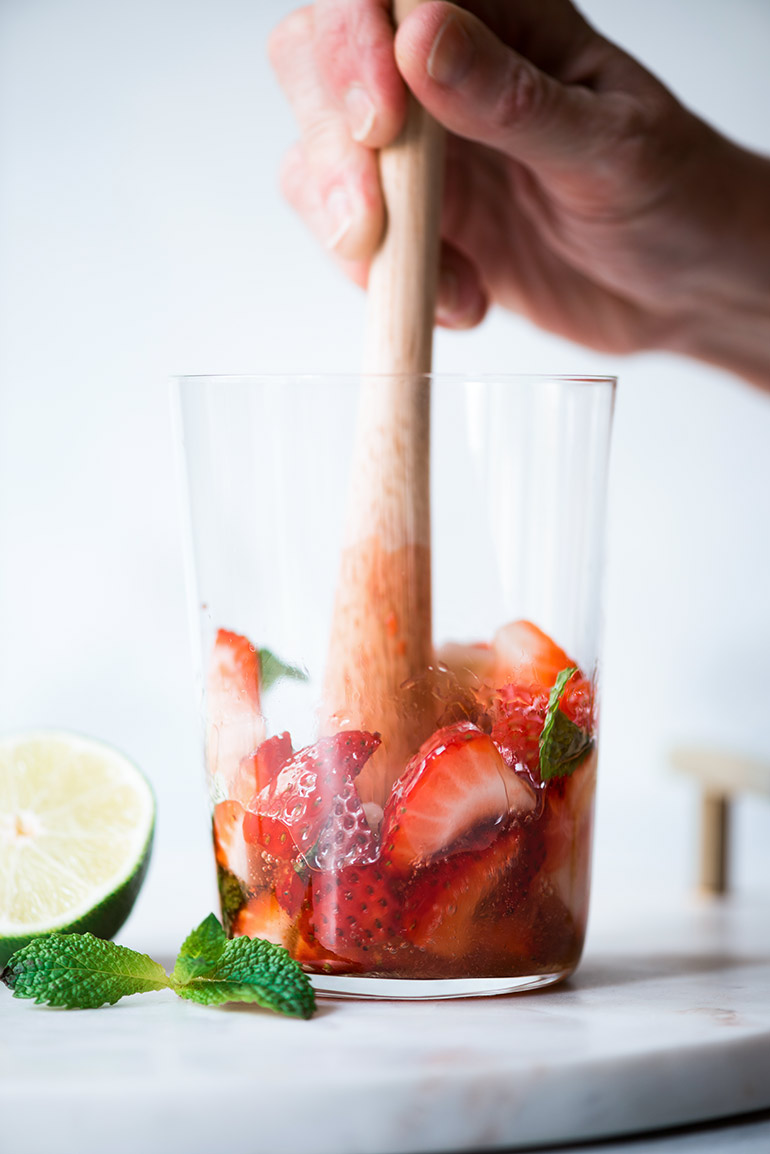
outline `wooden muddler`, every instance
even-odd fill
[[[395,143],[380,153],[380,169],[387,216],[385,235],[372,264],[369,278],[364,366],[354,449],[346,536],[334,611],[324,691],[325,729],[374,729],[382,734],[382,745],[361,773],[357,783],[362,800],[383,804],[392,783],[435,724],[430,683],[432,661],[430,533],[430,374],[439,252],[439,223],[443,161],[443,132],[411,96],[405,126]],[[394,17],[398,24],[421,0],[395,0]]]

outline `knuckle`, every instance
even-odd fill
[[[278,75],[282,74],[296,49],[297,45],[312,40],[314,33],[314,20],[312,6],[307,6],[294,11],[284,18],[269,34],[267,49],[269,62]]]
[[[650,141],[657,135],[652,131],[653,127],[649,111],[634,101],[625,101],[614,110],[614,115],[608,118],[602,142],[602,152],[611,162],[617,173],[624,179],[638,182],[647,175],[650,167],[651,155]]]
[[[370,5],[359,1],[321,5],[315,22],[319,46],[319,62],[325,81],[331,91],[341,95],[357,80],[366,69],[372,34]]]
[[[615,220],[650,211],[660,200],[669,182],[667,174],[679,162],[682,143],[676,130],[672,107],[655,108],[626,95],[621,95],[606,105],[601,131],[597,136],[593,153],[587,160],[596,175],[595,190],[604,199],[604,218]]]
[[[518,61],[509,66],[507,75],[494,102],[491,118],[495,127],[505,129],[524,124],[528,124],[537,119],[542,113],[544,101],[544,90],[540,77],[534,68]]]

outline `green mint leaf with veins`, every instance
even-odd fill
[[[559,708],[567,684],[577,671],[577,667],[570,667],[560,672],[551,691],[547,708],[545,722],[539,743],[541,780],[545,782],[552,779],[572,774],[586,758],[593,748],[593,739],[590,734],[571,721]]]
[[[254,1003],[264,1008],[307,1019],[315,1010],[315,996],[308,978],[284,947],[263,940],[240,937],[227,942],[214,967],[203,976],[193,978],[175,989],[181,997],[207,1005],[215,1005],[233,1001]]]
[[[260,672],[260,686],[263,692],[267,692],[275,683],[284,678],[303,681],[309,680],[306,672],[298,667],[288,665],[266,648],[262,648],[258,651]]]
[[[125,996],[167,988],[171,984],[163,968],[147,956],[89,934],[64,934],[52,933],[35,939],[12,955],[2,975],[2,980],[12,991],[15,997],[33,999],[38,1003],[69,1008],[96,1008],[105,1004],[113,1004]]]
[[[213,1006],[235,1001],[250,1003],[284,1014],[304,1018],[311,1017],[315,1009],[315,997],[310,981],[285,948],[260,939],[228,939],[218,919],[212,913],[184,940],[171,977],[150,957],[89,934],[44,934],[13,954],[0,976],[15,996],[70,1009],[86,1009],[114,1003],[127,995],[171,988],[182,998]]]
[[[206,973],[215,967],[225,947],[228,939],[220,923],[212,912],[195,930],[190,933],[183,943],[176,961],[172,977],[174,984],[183,984]]]

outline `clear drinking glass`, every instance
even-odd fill
[[[190,521],[190,578],[222,918],[229,933],[264,937],[284,945],[312,976],[316,989],[339,996],[441,997],[525,990],[560,980],[573,972],[581,953],[587,919],[597,744],[599,648],[606,480],[615,380],[608,377],[440,376],[398,380],[401,395],[430,411],[430,449],[400,472],[370,452],[357,413],[362,383],[353,376],[182,377],[178,384],[179,420]],[[405,502],[406,539],[391,539],[365,503]],[[422,485],[426,504],[413,540],[410,498]]]

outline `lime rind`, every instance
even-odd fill
[[[14,868],[10,854],[5,854],[5,883],[0,875],[0,898],[5,909],[0,909],[0,969],[11,954],[36,937],[51,932],[89,932],[108,939],[126,922],[149,867],[155,824],[155,800],[151,787],[139,768],[120,752],[102,742],[59,730],[32,732],[0,739],[0,771],[13,763],[14,756],[36,764],[24,782],[26,763],[14,773],[0,772],[0,851],[2,847],[2,814],[30,813],[32,825],[38,813],[62,820],[62,830],[52,832],[49,841],[61,855],[70,843],[72,857],[85,873],[69,872],[67,863],[44,851],[32,855],[37,859],[31,871],[39,886],[48,875],[51,892],[40,895],[31,888],[24,898],[25,917],[19,917],[19,902],[10,917],[20,879],[8,876]],[[101,783],[89,801],[81,783],[90,766]],[[88,878],[88,870],[99,874],[99,851],[103,846],[108,864],[96,884]],[[65,820],[82,801],[81,810],[68,833]],[[107,825],[101,821],[97,793],[104,793],[102,812],[107,811]],[[127,803],[129,812],[122,820],[119,809]],[[58,766],[54,774],[42,764],[49,762]],[[57,884],[65,891],[56,900]],[[114,832],[115,846],[106,846]]]

